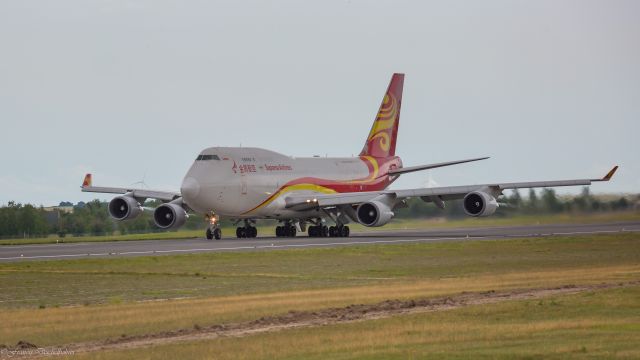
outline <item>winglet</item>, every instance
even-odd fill
[[[92,185],[92,174],[89,173],[85,175],[84,180],[82,184],[82,188],[89,187],[93,186]]]
[[[617,170],[618,168],[618,166],[616,165],[600,180],[603,181],[609,181],[613,176]]]

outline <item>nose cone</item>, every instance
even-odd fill
[[[186,177],[183,181],[181,188],[181,192],[184,199],[186,200],[187,204],[194,199],[197,198],[200,192],[200,184],[195,178],[191,177]]]

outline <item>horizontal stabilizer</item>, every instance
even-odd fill
[[[462,160],[448,162],[429,164],[409,167],[405,167],[391,170],[387,173],[390,175],[397,175],[410,172],[421,171],[436,168],[449,166],[459,164],[477,161],[488,159],[490,157],[481,157],[483,158],[478,158]]]

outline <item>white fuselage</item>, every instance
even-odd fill
[[[388,176],[380,176],[379,160],[358,157],[342,158],[297,158],[258,148],[243,148],[213,147],[202,151],[185,176],[181,189],[184,203],[193,210],[199,213],[213,213],[228,217],[243,218],[284,218],[305,216],[298,211],[285,210],[284,198],[289,194],[323,194],[339,192],[365,191],[385,188],[389,183]],[[395,164],[400,164],[399,158],[393,158]]]

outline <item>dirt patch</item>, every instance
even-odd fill
[[[536,299],[556,295],[572,294],[581,292],[635,286],[640,285],[640,280],[620,283],[606,283],[594,285],[567,285],[559,287],[517,290],[500,292],[493,291],[479,292],[464,292],[458,295],[436,298],[429,298],[402,300],[387,300],[372,304],[355,304],[344,307],[310,311],[291,311],[282,315],[262,317],[253,321],[225,324],[203,325],[197,324],[190,328],[140,335],[127,336],[127,335],[95,342],[70,344],[63,347],[74,353],[89,352],[103,350],[135,348],[190,340],[211,339],[222,337],[234,337],[293,328],[325,325],[383,318],[401,314],[448,310],[465,306],[494,303],[513,300]]]
[[[4,344],[0,344],[0,349],[7,350],[19,350],[30,349],[34,349],[38,348],[37,345],[30,343],[26,341],[21,340],[20,339],[15,346],[8,346]]]

